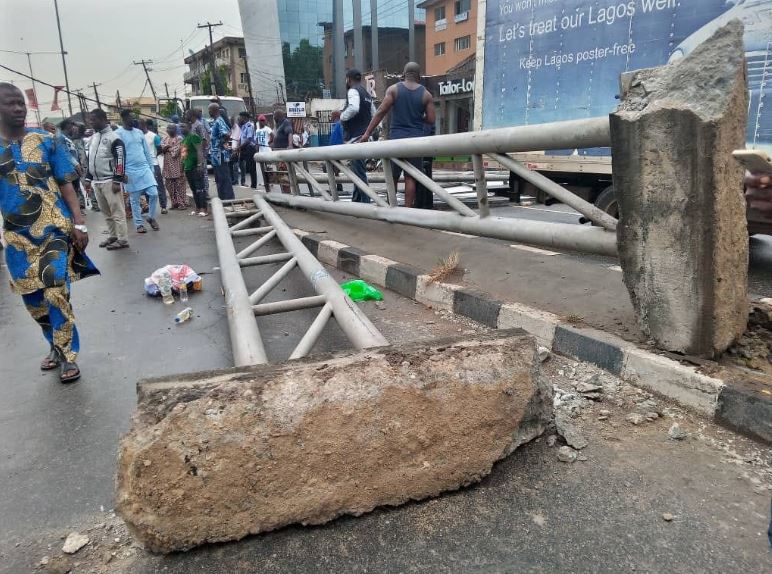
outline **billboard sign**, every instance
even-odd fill
[[[482,128],[532,124],[605,115],[616,109],[619,95],[619,77],[622,72],[661,65],[684,57],[718,28],[735,17],[744,22],[750,98],[748,133],[749,144],[764,148],[772,144],[772,0],[488,0],[486,8]]]

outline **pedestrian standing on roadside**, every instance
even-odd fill
[[[270,151],[274,132],[267,122],[266,116],[261,114],[258,118],[258,122],[255,131],[255,142],[257,154]],[[265,163],[261,162],[259,176],[260,181],[259,183],[265,187],[266,191],[269,191],[268,184],[268,177]],[[257,174],[257,167],[253,153],[251,158],[255,168]],[[252,188],[257,188],[254,184]]]
[[[163,175],[164,181],[171,197],[172,209],[187,209],[188,205],[184,174],[182,167],[181,151],[182,139],[177,133],[177,129],[175,124],[169,124],[167,127],[167,135],[163,138],[160,150],[164,156]]]
[[[100,209],[93,188],[86,189],[84,177],[86,170],[87,172],[88,160],[87,148],[86,143],[93,133],[93,129],[87,139],[85,135],[86,129],[84,124],[77,124],[77,128],[74,132],[75,136],[73,140],[78,153],[80,164],[83,170],[83,175],[81,178],[81,184],[84,190],[84,194],[87,198],[90,204],[91,211],[99,213]]]
[[[255,127],[249,116],[249,112],[243,111],[239,114],[237,121],[240,127],[239,154],[240,175],[241,185],[245,187],[246,181],[246,174],[249,173],[250,177],[250,187],[255,190],[257,186],[257,181],[256,166],[254,158],[256,150],[256,132]]]
[[[88,243],[88,233],[72,183],[78,177],[67,149],[59,145],[51,135],[42,130],[25,128],[27,109],[23,93],[13,84],[0,82],[0,211],[4,224],[5,261],[10,277],[11,289],[21,297],[28,312],[41,328],[51,350],[39,366],[44,371],[58,369],[61,383],[75,382],[82,374],[76,362],[80,342],[70,298],[71,282],[100,273],[84,252]],[[3,335],[10,337],[9,325]]]
[[[276,123],[276,127],[272,143],[272,149],[276,150],[293,149],[293,129],[291,121],[286,117],[286,113],[282,110],[275,110],[274,117]],[[288,165],[281,161],[278,165],[279,172],[283,172],[279,177],[279,181],[281,192],[286,194],[290,194],[289,180],[287,175]]]
[[[144,192],[148,199],[148,217],[147,221],[153,230],[159,230],[159,225],[157,221],[158,203],[158,192],[153,171],[152,158],[143,133],[138,129],[134,128],[134,121],[132,111],[124,108],[120,113],[122,125],[116,132],[125,145],[126,157],[125,167],[127,179],[125,187],[129,195],[132,214],[137,233],[143,234],[147,233],[141,211],[140,197]]]
[[[366,134],[367,129],[375,112],[373,98],[361,84],[362,74],[358,69],[349,69],[346,75],[347,95],[347,101],[340,118],[344,129],[344,142],[349,143],[367,141],[371,132]],[[365,159],[350,160],[351,168],[355,175],[365,183],[368,183]],[[354,185],[352,200],[354,202],[370,203],[371,198]]]
[[[425,136],[425,124],[431,125],[435,123],[435,112],[432,94],[420,83],[421,77],[420,65],[414,62],[410,62],[404,66],[404,80],[388,88],[383,101],[367,128],[362,140],[366,141],[369,136],[380,123],[388,112],[391,111],[391,120],[388,139],[393,140]],[[416,201],[416,180],[409,174],[405,172],[405,207],[415,207]],[[424,158],[409,158],[402,160],[421,170]],[[395,184],[399,177],[402,170],[395,166],[394,170]]]
[[[211,129],[210,154],[211,163],[213,167],[218,197],[222,200],[229,200],[235,198],[233,187],[231,181],[229,170],[229,152],[227,148],[227,143],[230,137],[230,129],[221,114],[220,109],[218,104],[213,102],[209,106],[208,111],[210,117],[213,121]]]
[[[240,145],[241,129],[235,117],[230,118],[230,140],[228,145],[230,152],[229,168],[231,181],[232,185],[239,185]]]
[[[199,135],[192,132],[190,124],[186,122],[182,124],[181,156],[183,169],[185,176],[194,198],[195,210],[189,215],[206,217],[208,214],[207,197],[203,186],[203,180],[206,169],[206,161],[203,149],[203,140]]]
[[[90,123],[95,131],[89,142],[85,187],[90,193],[94,193],[107,223],[108,237],[98,245],[112,251],[129,247],[125,206],[121,185],[125,180],[125,146],[117,133],[110,128],[106,114],[102,109],[97,108],[90,112]]]
[[[161,214],[168,214],[167,194],[162,173],[161,167],[159,163],[159,158],[161,142],[161,137],[156,130],[155,123],[150,118],[140,123],[153,163],[153,170],[159,196],[159,201],[161,208]]]
[[[209,161],[210,151],[211,131],[207,122],[203,119],[201,110],[197,108],[189,110],[191,125],[191,131],[201,137],[203,141],[203,152],[207,162]],[[207,198],[209,197],[209,178],[205,169],[203,181],[204,181],[204,188]]]
[[[78,177],[72,184],[79,201],[79,206],[82,214],[85,214],[86,203],[80,180],[83,174],[83,168],[80,162],[78,151],[71,136],[74,132],[76,125],[71,119],[65,119],[60,123],[56,132],[56,137],[66,148]]]
[[[340,145],[344,144],[343,133],[343,128],[340,120],[341,112],[336,110],[331,113],[332,128],[331,129],[329,142],[329,146]],[[339,169],[333,165],[332,167],[334,175],[337,177],[339,174]],[[337,192],[342,192],[343,190],[342,184],[337,183],[336,186]],[[325,166],[325,172],[326,170],[326,164]]]

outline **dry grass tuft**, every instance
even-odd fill
[[[580,324],[584,322],[584,317],[580,315],[572,313],[569,314],[563,318],[566,323],[577,325],[575,324]]]
[[[460,255],[458,251],[453,251],[446,257],[439,260],[438,264],[429,274],[430,282],[436,282],[441,281],[455,274],[459,271]]]

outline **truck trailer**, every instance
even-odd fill
[[[620,76],[624,73],[674,62],[686,56],[718,28],[735,18],[743,21],[749,93],[747,148],[764,150],[772,156],[772,0],[481,0],[478,13],[477,79],[475,89],[475,129],[487,129],[595,117],[614,112],[621,96]],[[612,180],[610,148],[547,150],[539,153],[511,154],[530,168],[565,186],[616,217],[618,212]],[[749,214],[749,232],[754,233],[772,233],[772,221],[755,214]],[[535,195],[538,201],[545,201],[545,195],[530,184],[521,180],[516,182],[521,194]]]

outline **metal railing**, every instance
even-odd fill
[[[365,315],[351,300],[321,264],[301,242],[265,199],[256,194],[252,201],[234,200],[223,202],[216,198],[211,199],[213,217],[231,344],[235,367],[266,363],[267,357],[255,317],[310,308],[322,308],[293,351],[289,359],[300,358],[309,354],[329,319],[333,317],[356,349],[384,346],[390,344]],[[267,303],[262,302],[295,268],[299,269],[310,283],[317,295]],[[284,264],[250,294],[244,280],[242,268],[277,263]],[[287,252],[253,256],[258,250],[273,240],[278,240]],[[237,252],[233,238],[259,236],[254,242]],[[227,211],[225,207],[239,205],[240,209]],[[230,224],[229,219],[239,220]]]
[[[290,150],[277,150],[255,154],[255,161],[262,163],[284,162],[287,168],[289,194],[270,193],[270,184],[266,183],[265,199],[274,203],[436,229],[460,232],[530,244],[616,256],[616,228],[616,219],[574,193],[505,154],[541,150],[610,147],[609,117],[587,119],[447,135]],[[491,217],[488,202],[487,176],[483,168],[486,156],[575,210],[600,227],[530,221],[511,217]],[[451,155],[472,155],[478,211],[475,211],[405,159]],[[397,185],[392,175],[395,166],[403,170],[449,206],[456,213],[425,210],[397,206]],[[371,184],[358,178],[344,162],[348,160],[366,160],[372,158],[382,159],[384,168],[383,181],[386,187],[385,197],[378,193]],[[374,204],[344,202],[339,200],[334,173],[336,169],[372,200]],[[327,174],[324,178],[309,172],[309,162],[324,162]],[[307,187],[321,197],[301,196],[300,182]]]

